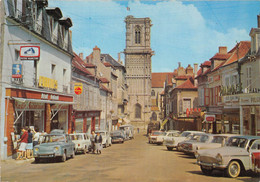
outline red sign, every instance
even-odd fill
[[[38,46],[21,46],[20,49],[20,59],[23,60],[39,60],[40,56],[40,47]]]
[[[215,115],[205,115],[205,120],[208,121],[215,121]]]
[[[80,95],[82,93],[83,89],[83,84],[79,82],[80,83],[74,83],[74,90],[75,94]]]
[[[188,107],[186,110],[186,115],[188,118],[190,113]]]

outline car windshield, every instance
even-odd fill
[[[81,135],[71,135],[71,139],[74,140],[83,140],[83,136]]]
[[[224,138],[223,136],[214,136],[212,142],[210,143],[217,143],[221,144],[223,142]]]
[[[190,133],[191,132],[184,132],[179,136],[183,137],[187,137]]]
[[[167,134],[164,132],[153,132],[152,135],[160,135],[165,136]]]
[[[42,143],[46,143],[61,142],[66,142],[66,140],[64,136],[65,135],[45,135]]]
[[[245,148],[248,141],[247,139],[243,138],[236,138],[238,137],[234,138],[231,137],[228,141],[226,145],[226,146],[235,147]]]
[[[208,142],[209,136],[207,135],[200,135],[198,141],[199,139],[199,142],[205,143],[207,140]]]
[[[195,135],[190,135],[190,140],[193,140],[200,141],[200,139],[201,135],[197,134],[193,134]]]

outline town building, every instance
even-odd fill
[[[48,6],[48,0],[36,1],[13,1],[5,0],[1,2],[1,15],[1,32],[0,59],[1,67],[0,71],[1,95],[0,101],[1,101],[1,133],[0,138],[2,159],[9,157],[16,153],[17,141],[21,133],[21,128],[25,127],[36,128],[44,132],[49,132],[53,129],[63,129],[69,133],[73,131],[72,120],[71,116],[72,112],[73,97],[70,93],[71,71],[71,63],[73,55],[72,49],[70,28],[72,24],[71,18],[63,17],[62,12],[58,7],[52,8]]]
[[[128,87],[128,94],[129,98],[128,107],[128,118],[134,126],[138,127],[141,129],[145,129],[150,121],[151,113],[151,69],[152,65],[151,60],[153,53],[150,46],[150,30],[152,25],[150,18],[135,18],[129,15],[125,18],[126,28],[126,47],[124,51],[125,57],[126,79]]]

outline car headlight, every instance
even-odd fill
[[[216,156],[216,158],[218,162],[218,164],[221,164],[222,162],[222,157],[220,153],[219,152]]]
[[[34,148],[35,152],[38,152],[40,150],[38,149],[40,148],[36,147]]]

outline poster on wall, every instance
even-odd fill
[[[12,78],[22,78],[22,65],[20,64],[13,64],[12,67]]]

